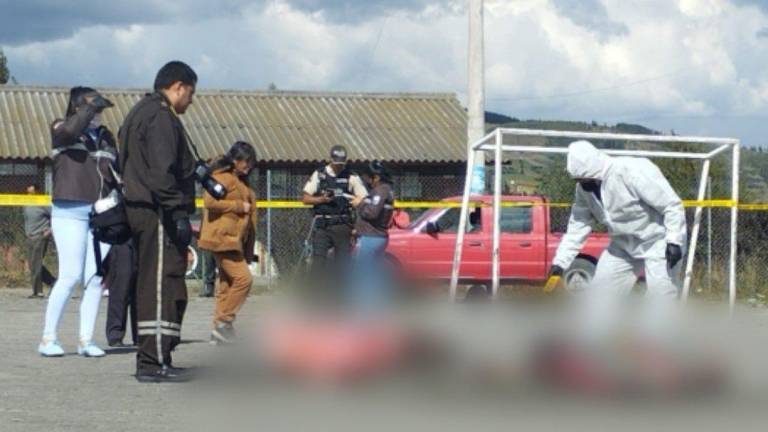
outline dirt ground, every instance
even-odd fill
[[[104,359],[85,359],[75,355],[79,298],[70,301],[60,327],[60,337],[68,354],[62,358],[43,358],[35,352],[42,328],[45,300],[27,299],[27,290],[5,289],[0,290],[0,432],[98,431],[156,431],[277,430],[298,431],[441,430],[513,430],[518,427],[533,430],[698,430],[763,430],[768,421],[763,399],[746,397],[713,398],[679,403],[666,400],[623,404],[555,398],[521,387],[508,391],[486,385],[477,392],[468,392],[464,381],[422,381],[412,375],[374,383],[359,383],[349,386],[288,384],[251,366],[251,359],[208,344],[213,300],[191,296],[183,329],[183,343],[173,357],[178,366],[199,367],[209,378],[186,384],[138,384],[133,377],[135,354],[133,350],[111,351]],[[768,314],[764,309],[742,309],[755,341],[768,341]],[[251,296],[240,317],[243,326],[271,306],[270,297]],[[764,365],[768,343],[759,343],[752,352],[757,366]],[[105,300],[97,324],[97,342],[104,347]]]

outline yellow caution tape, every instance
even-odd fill
[[[737,207],[741,210],[754,211],[768,211],[768,203],[738,204],[732,200],[705,200],[701,201],[687,200],[682,202],[685,207],[726,208]],[[0,194],[0,206],[48,206],[52,203],[49,195],[12,194]],[[456,208],[461,206],[461,201],[396,201],[395,206],[399,208]],[[287,209],[292,208],[308,208],[312,207],[297,200],[261,200],[256,203],[257,208]],[[534,201],[505,201],[501,203],[502,207],[518,207],[545,206],[553,208],[566,208],[571,207],[571,203],[558,203]],[[480,206],[485,207],[491,207],[490,203],[478,201],[470,201],[470,205],[474,207]],[[196,199],[196,207],[203,208],[203,199]]]
[[[51,200],[50,196],[46,195],[11,194],[0,194],[0,206],[51,206]]]

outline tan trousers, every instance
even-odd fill
[[[214,256],[216,260],[219,271],[219,284],[216,293],[216,302],[214,314],[214,325],[217,323],[230,323],[234,321],[237,313],[246,300],[252,284],[252,277],[248,265],[241,252],[233,251],[225,252],[214,252]]]

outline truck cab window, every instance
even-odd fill
[[[500,231],[503,233],[530,233],[532,230],[532,207],[502,207],[500,222]]]
[[[458,232],[461,209],[459,208],[449,208],[437,219],[437,223],[441,232],[446,233],[454,233]],[[480,206],[475,208],[471,208],[466,226],[466,233],[481,232],[481,210]]]

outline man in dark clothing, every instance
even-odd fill
[[[28,264],[31,275],[31,280],[33,292],[30,298],[43,298],[44,296],[42,284],[45,284],[51,287],[55,284],[56,279],[44,265],[43,261],[48,248],[51,236],[50,222],[51,212],[50,207],[44,206],[28,206],[23,209],[24,215],[24,225],[25,231],[28,241]],[[36,186],[30,185],[27,189],[27,193],[32,195],[36,194]]]
[[[105,261],[105,274],[104,283],[109,292],[108,309],[106,323],[106,337],[110,347],[119,348],[126,346],[123,341],[126,331],[129,307],[130,311],[131,332],[133,345],[137,345],[138,339],[136,304],[136,258],[133,243],[130,239],[127,243],[112,246]]]
[[[388,242],[388,232],[394,212],[394,199],[389,172],[380,161],[372,161],[368,168],[371,181],[371,191],[367,197],[353,199],[351,205],[357,209],[357,217],[355,227],[357,238],[357,248],[355,258],[352,290],[350,294],[350,299],[353,306],[365,308],[378,307],[384,305],[390,296],[389,278],[384,269],[384,255]]]
[[[193,235],[189,217],[195,212],[194,158],[189,148],[183,125],[178,117],[191,105],[197,82],[197,75],[189,66],[175,60],[162,67],[155,78],[154,93],[147,95],[135,105],[126,117],[119,134],[121,146],[121,167],[124,174],[126,209],[137,257],[137,297],[138,341],[136,378],[141,382],[164,382],[185,381],[190,377],[182,370],[172,367],[171,351],[180,343],[182,321],[187,302],[187,289],[185,281],[187,249]]]

